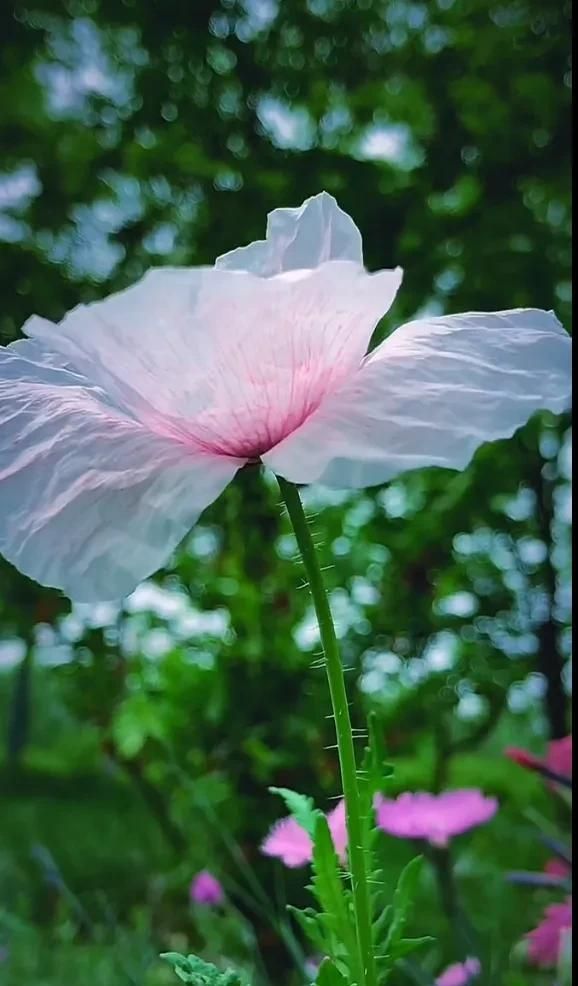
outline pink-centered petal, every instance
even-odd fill
[[[257,458],[290,434],[361,366],[374,326],[393,301],[402,278],[399,270],[368,274],[356,263],[335,260],[310,271],[289,272],[266,280],[249,273],[205,268],[182,270],[166,268],[149,272],[138,284],[105,300],[75,309],[57,326],[35,317],[25,325],[26,333],[103,390],[108,397],[151,430],[195,450],[239,458]]]
[[[466,466],[476,449],[484,442],[509,436],[540,408],[560,412],[570,406],[571,380],[571,340],[553,313],[528,309],[490,314],[473,313],[420,320],[400,327],[367,358],[360,370],[332,395],[301,426],[262,459],[275,471],[293,483],[319,483],[332,487],[349,488],[364,487],[381,483],[404,471],[433,464],[458,470]]]
[[[205,507],[213,501],[232,478],[242,462],[202,453],[191,455],[184,446],[157,435],[116,407],[81,375],[43,361],[31,342],[23,341],[0,351],[0,552],[26,574],[45,585],[59,587],[77,601],[112,600],[131,593],[138,583],[163,565]]]

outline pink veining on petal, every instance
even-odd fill
[[[565,934],[572,929],[572,899],[570,896],[564,903],[550,905],[545,911],[543,919],[537,927],[526,935],[529,960],[533,965],[544,968],[550,968],[557,965]]]
[[[401,279],[400,270],[368,274],[357,263],[334,262],[312,271],[296,271],[266,280],[222,271],[215,272],[216,280],[199,289],[195,318],[203,327],[203,338],[195,340],[199,346],[198,364],[184,370],[173,385],[178,396],[169,411],[170,402],[153,397],[145,403],[138,401],[138,415],[152,430],[188,446],[192,451],[243,459],[258,459],[302,426],[305,421],[361,367],[374,326],[391,303]]]
[[[231,350],[222,356],[214,371],[205,380],[208,396],[204,405],[188,418],[179,418],[147,408],[140,411],[141,420],[155,434],[178,442],[196,453],[201,452],[243,460],[256,460],[299,428],[352,371],[351,362],[334,354],[292,353],[293,362],[285,363],[255,358],[252,362],[242,349],[231,346]]]
[[[324,359],[314,360],[306,353],[289,368],[270,363],[260,367],[257,361],[251,366],[247,365],[240,385],[238,369],[233,373],[224,371],[215,382],[215,390],[218,396],[213,406],[202,410],[186,427],[187,437],[194,446],[214,454],[251,459],[257,459],[299,428],[320,405],[327,394],[332,392],[351,371],[350,363],[337,361],[328,366]],[[227,380],[231,386],[230,392],[225,391]],[[236,359],[242,361],[243,355],[238,352]]]
[[[440,848],[447,846],[450,839],[490,820],[499,808],[496,799],[484,796],[482,792],[476,789],[465,789],[445,792],[437,795],[424,792],[411,793],[407,792],[394,799],[387,799],[378,794],[375,803],[378,827],[395,837],[411,839],[423,839]]]

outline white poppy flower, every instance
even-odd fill
[[[163,565],[183,536],[247,461],[260,460],[289,481],[361,488],[378,484],[407,469],[429,465],[463,468],[481,443],[512,434],[536,409],[565,410],[570,395],[570,339],[552,312],[529,310],[425,318],[400,327],[369,355],[365,355],[375,325],[392,304],[401,281],[401,269],[368,273],[363,266],[360,232],[331,196],[322,192],[296,209],[277,209],[269,217],[266,239],[226,254],[212,267],[151,270],[134,286],[97,303],[76,307],[57,325],[33,316],[24,327],[26,338],[0,350],[0,552],[27,575],[80,601],[118,599]]]

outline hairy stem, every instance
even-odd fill
[[[360,966],[365,980],[359,986],[377,986],[376,970],[372,941],[370,904],[363,835],[363,821],[361,813],[355,754],[343,668],[324,581],[313,541],[297,488],[281,478],[277,477],[283,498],[291,520],[307,576],[320,631],[335,722],[338,750],[346,812],[350,865]]]

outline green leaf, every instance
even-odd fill
[[[373,923],[373,934],[374,942],[378,944],[385,939],[386,934],[386,930],[389,926],[392,918],[393,910],[392,904],[384,907]]]
[[[343,884],[341,879],[337,857],[326,818],[322,815],[316,822],[313,856],[313,890],[322,910],[336,919],[345,938],[350,925]]]
[[[289,907],[307,937],[316,950],[330,959],[337,972],[344,977],[344,982],[353,984],[360,981],[359,959],[349,891],[344,886],[337,857],[326,818],[320,811],[316,818],[312,867],[312,884],[310,888],[320,907],[319,914],[312,909],[300,910]]]
[[[421,936],[423,937],[401,939],[394,947],[390,953],[389,958],[394,961],[408,955],[427,944],[432,944],[435,940],[432,936]]]
[[[414,900],[423,865],[423,857],[419,856],[409,862],[400,875],[393,899],[392,906],[392,919],[386,939],[384,948],[387,955],[391,955],[400,941]]]
[[[150,738],[161,740],[163,736],[162,720],[158,715],[158,709],[145,693],[137,693],[126,698],[116,711],[112,726],[113,739],[117,748],[123,757],[131,759],[137,756],[146,742]]]
[[[321,964],[315,982],[315,986],[348,986],[347,981],[330,959],[325,958]]]
[[[286,788],[270,787],[269,791],[280,796],[284,801],[290,814],[301,827],[312,837],[314,836],[316,823],[317,818],[321,815],[320,809],[316,809],[313,799],[309,797],[298,793]]]
[[[359,774],[359,785],[363,806],[363,812],[368,822],[373,818],[373,801],[376,793],[381,792],[387,787],[387,783],[393,774],[393,767],[386,762],[386,754],[382,731],[376,714],[373,710],[368,717],[368,743],[364,752],[362,768]],[[369,836],[370,824],[366,825],[368,838]]]
[[[370,711],[368,718],[368,750],[371,756],[372,766],[377,777],[384,781],[391,777],[394,772],[394,767],[386,762],[386,752],[383,732],[380,726],[378,717],[375,711]]]
[[[573,970],[572,953],[572,935],[571,930],[563,933],[558,964],[558,981],[561,986],[572,986],[572,974]]]
[[[195,955],[184,956],[174,952],[162,953],[160,957],[171,964],[176,974],[183,982],[192,986],[242,986],[241,980],[237,973],[230,970],[223,972],[210,963],[206,963]]]
[[[313,947],[320,952],[326,952],[332,950],[326,936],[326,932],[319,920],[319,915],[315,913],[312,909],[298,909],[289,904],[287,910],[295,917],[305,935]]]

